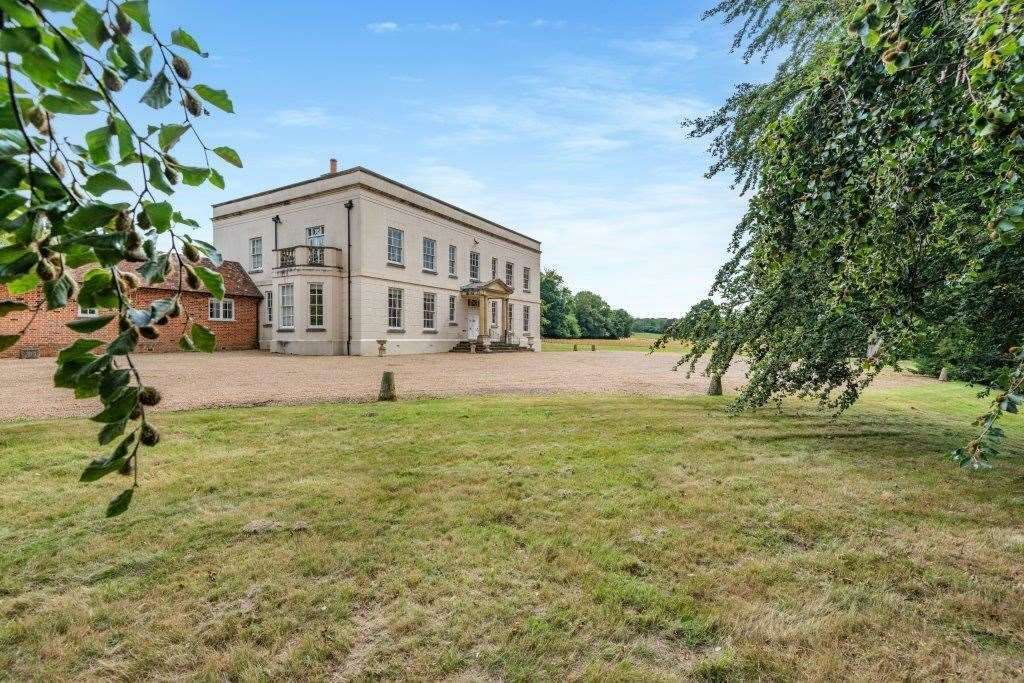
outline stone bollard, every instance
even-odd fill
[[[377,339],[376,341],[378,344],[378,354],[380,358],[386,355],[386,349],[387,339]]]
[[[948,375],[948,371],[946,367],[942,367],[938,377],[938,381],[943,382],[949,382]]]
[[[721,375],[714,374],[711,378],[707,392],[707,395],[712,396],[723,396],[722,386]]]
[[[595,344],[591,344],[591,350],[592,352],[596,351],[596,346]]]
[[[385,371],[382,377],[378,401],[396,401],[397,397],[395,387],[394,373],[391,371]]]
[[[474,341],[470,341],[469,344],[469,352],[473,354],[475,354],[477,349],[477,343]]]
[[[573,352],[578,351],[578,345],[574,343],[573,346]]]

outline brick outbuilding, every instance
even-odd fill
[[[202,264],[221,273],[225,287],[225,299],[220,303],[204,290],[194,290],[184,284],[180,304],[193,320],[208,327],[216,336],[217,350],[241,350],[258,348],[259,307],[262,295],[249,276],[238,262],[226,261],[217,269],[208,262]],[[0,354],[0,358],[44,356],[52,356],[81,336],[67,327],[67,323],[80,318],[105,313],[101,311],[80,310],[74,302],[59,310],[47,310],[44,303],[34,315],[33,311],[43,299],[41,288],[20,296],[11,296],[5,285],[0,285],[0,299],[25,302],[31,310],[11,313],[0,318],[0,335],[18,333],[29,323],[28,330],[16,344]],[[159,328],[160,336],[157,340],[140,339],[136,350],[142,352],[166,352],[178,350],[178,341],[184,329],[186,315],[182,316]],[[178,279],[176,260],[172,259],[172,271],[164,283],[142,286],[132,293],[133,306],[143,308],[156,299],[169,298],[177,291]],[[85,337],[110,341],[117,333],[117,323],[112,321],[106,327]],[[80,282],[90,267],[75,270],[75,279]],[[122,270],[135,271],[140,264],[126,263],[119,265]]]

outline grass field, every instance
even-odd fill
[[[1021,421],[1008,423],[1012,456],[991,473],[958,471],[944,456],[966,434],[977,403],[966,387],[936,384],[875,394],[835,423],[799,404],[731,419],[722,400],[559,397],[459,399],[378,404],[213,410],[159,415],[166,438],[144,463],[143,484],[129,513],[107,521],[101,511],[124,481],[78,484],[76,475],[95,450],[89,422],[58,421],[0,425],[0,678],[25,679],[458,679],[837,679],[1011,678],[1020,675],[1024,648],[1024,501]],[[256,519],[264,534],[242,530]]]
[[[542,343],[542,351],[572,351],[575,344],[580,352],[590,352],[592,344],[600,351],[649,351],[651,346],[661,335],[650,333],[634,333],[631,337],[620,339],[557,339],[543,338]],[[682,342],[673,342],[668,346],[657,351],[681,354],[683,350]]]

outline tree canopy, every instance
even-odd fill
[[[541,272],[540,291],[542,303],[542,336],[550,338],[578,338],[581,334],[575,311],[575,301],[571,291],[564,283],[562,276],[555,269],[546,269]]]
[[[1020,272],[1024,202],[1020,187],[1024,77],[1019,46],[1024,0],[911,0],[863,3],[782,0],[723,0],[707,15],[741,23],[735,41],[750,59],[783,47],[788,50],[771,82],[743,86],[714,114],[687,122],[692,136],[712,136],[710,176],[728,171],[751,199],[732,239],[730,259],[722,266],[712,287],[719,324],[688,330],[693,346],[683,359],[693,369],[701,356],[709,357],[708,374],[722,375],[739,352],[749,358],[750,372],[737,404],[756,407],[786,395],[815,396],[825,406],[840,410],[852,404],[882,369],[914,355],[924,340],[965,334],[999,360],[989,378],[1001,385],[978,438],[955,454],[960,463],[979,467],[987,461],[1002,433],[994,423],[1002,411],[1016,411],[1024,372],[1020,364]]]
[[[103,310],[100,316],[67,323],[81,337],[58,354],[54,385],[74,391],[76,398],[99,398],[103,408],[91,419],[98,424],[98,443],[114,450],[91,461],[80,478],[92,482],[114,473],[132,477],[132,485],[110,501],[108,516],[125,511],[138,484],[142,447],[154,447],[161,438],[146,409],[160,403],[160,390],[146,384],[131,357],[139,338],[157,338],[166,325],[180,326],[184,350],[213,351],[214,335],[179,304],[183,283],[208,289],[216,299],[224,296],[222,277],[199,261],[205,256],[215,267],[221,260],[214,247],[187,234],[199,224],[175,210],[170,198],[178,185],[225,187],[214,158],[241,167],[239,155],[229,147],[208,145],[196,127],[212,108],[231,113],[234,105],[225,91],[193,80],[192,60],[206,57],[195,37],[180,27],[162,39],[153,29],[147,0],[0,0],[0,48],[4,56],[4,73],[0,81],[0,220],[0,282],[15,297],[41,288],[45,307],[53,310],[72,304]],[[162,282],[171,270],[171,259],[179,263],[177,294],[142,307],[133,306],[132,293],[140,284]],[[140,121],[125,115],[124,99],[131,97],[158,111],[176,103],[170,121]],[[0,301],[0,316],[27,310],[30,319],[20,333],[0,336],[0,351],[16,343],[38,311],[20,299]],[[112,324],[120,332],[109,344],[86,336]],[[126,261],[142,264],[136,273],[118,266]],[[181,150],[199,157],[197,162],[180,161]],[[80,284],[72,269],[89,267]]]

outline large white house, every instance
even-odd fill
[[[377,355],[380,341],[386,339],[386,353],[446,352],[454,348],[479,350],[540,349],[540,242],[359,166],[339,171],[332,159],[330,174],[213,205],[213,240],[226,259],[242,263],[264,296],[260,312],[260,347],[274,352],[315,355]]]

